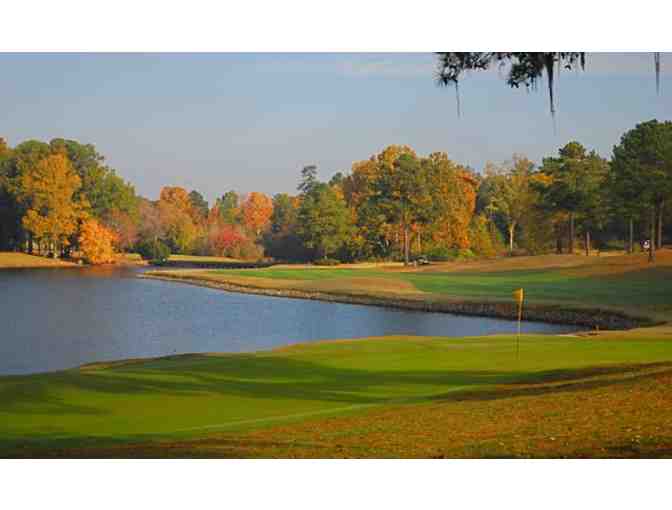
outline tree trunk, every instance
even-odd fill
[[[569,254],[574,254],[574,239],[575,235],[574,228],[574,213],[570,211],[569,218]]]
[[[629,238],[628,251],[630,254],[634,253],[634,220],[630,217],[629,224]]]
[[[409,265],[410,260],[409,251],[409,229],[407,225],[404,225],[404,237],[403,241],[404,247],[404,263],[405,265]]]
[[[662,249],[663,245],[662,235],[663,233],[663,214],[664,204],[665,203],[661,202],[658,208],[658,218],[657,247],[658,249]]]
[[[29,233],[28,244],[28,253],[32,255],[34,247],[33,246],[33,238],[32,233]]]
[[[649,256],[648,261],[651,263],[655,262],[655,248],[656,242],[655,238],[656,228],[656,209],[654,206],[651,211],[650,231],[649,250]]]
[[[587,230],[586,229],[585,236],[585,252],[586,256],[589,256],[590,254],[590,232]]]
[[[514,222],[510,224],[508,229],[509,233],[509,251],[511,255],[513,253],[514,239],[514,235],[516,223]]]
[[[558,234],[556,237],[556,252],[557,254],[561,254],[563,253],[562,244],[562,239],[560,235]]]

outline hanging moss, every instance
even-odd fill
[[[507,80],[509,86],[517,88],[522,84],[528,89],[536,87],[537,82],[545,73],[548,80],[549,108],[551,115],[555,117],[555,68],[556,64],[558,73],[562,67],[569,70],[580,68],[585,70],[585,52],[439,52],[436,80],[440,86],[454,85],[456,89],[457,108],[459,117],[461,108],[459,100],[458,83],[461,76],[465,71],[479,71],[488,69],[493,65],[503,66],[507,64],[511,65]],[[660,87],[660,53],[654,53],[657,92]]]

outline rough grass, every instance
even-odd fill
[[[15,252],[0,252],[0,269],[5,268],[30,268],[53,267],[71,267],[77,264],[56,259]]]
[[[0,450],[3,456],[347,456],[540,456],[567,454],[600,455],[604,428],[613,429],[615,445],[642,424],[646,424],[646,442],[669,441],[670,395],[648,379],[654,377],[670,378],[672,358],[672,329],[655,328],[629,333],[614,333],[595,336],[523,336],[518,362],[514,337],[446,338],[392,337],[296,345],[274,351],[231,355],[193,355],[95,365],[56,373],[0,378]],[[561,450],[547,450],[547,436],[572,433],[562,426],[572,420],[583,420],[580,433]],[[630,393],[630,385],[645,381]],[[655,455],[655,448],[644,453]]]

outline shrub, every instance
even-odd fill
[[[84,260],[90,264],[101,264],[114,262],[114,243],[116,240],[116,235],[110,230],[106,228],[94,219],[89,219],[82,225],[79,243]]]
[[[456,248],[448,248],[444,246],[436,246],[428,251],[427,258],[431,261],[452,261],[467,260],[476,258],[476,254],[471,249],[467,248],[460,249]]]
[[[339,260],[331,258],[322,258],[314,261],[314,265],[321,266],[333,266],[338,265],[341,263]]]
[[[170,248],[160,240],[147,240],[140,243],[137,247],[137,251],[144,260],[150,260],[154,262],[163,263],[170,257]]]
[[[436,246],[428,251],[427,258],[432,261],[447,261],[454,260],[456,256],[455,250],[448,248],[444,246]]]

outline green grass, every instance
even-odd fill
[[[21,447],[56,447],[111,444],[121,442],[201,437],[214,432],[245,431],[327,415],[356,413],[366,409],[435,401],[456,393],[482,391],[497,385],[544,382],[583,367],[672,361],[672,344],[659,329],[629,337],[602,337],[526,336],[522,339],[520,361],[516,362],[514,338],[508,336],[461,339],[404,337],[306,344],[269,352],[221,356],[191,355],[43,374],[0,378],[0,448],[7,455],[16,455]]]
[[[449,265],[428,270],[403,271],[384,269],[323,268],[271,268],[251,270],[217,270],[209,273],[223,279],[228,276],[248,278],[252,281],[256,278],[299,281],[304,282],[303,289],[310,290],[311,283],[342,280],[346,289],[349,279],[360,277],[375,279],[399,280],[410,283],[419,290],[439,298],[462,298],[474,300],[512,301],[512,290],[521,287],[525,288],[526,302],[530,303],[586,306],[598,308],[604,306],[615,308],[634,315],[647,315],[657,321],[664,321],[672,316],[672,252],[668,250],[659,254],[659,264],[647,265],[645,256],[629,257],[576,258],[576,266],[539,268],[534,266],[535,258],[530,256],[517,267],[510,267],[507,260],[483,264],[473,270],[468,267],[457,270]]]

